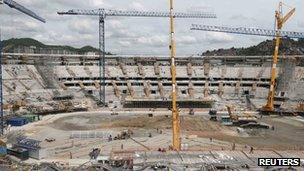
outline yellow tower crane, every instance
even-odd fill
[[[271,72],[271,76],[270,87],[267,99],[267,102],[265,106],[263,106],[262,111],[267,112],[273,112],[274,110],[274,101],[275,89],[277,74],[277,66],[278,60],[279,48],[281,40],[282,35],[280,34],[283,26],[287,21],[295,12],[295,8],[294,8],[288,12],[284,17],[283,12],[283,5],[287,6],[282,2],[280,2],[279,5],[278,9],[275,13],[276,23],[276,27],[275,48],[274,52],[272,65]]]
[[[230,33],[246,35],[264,36],[271,37],[275,37],[275,48],[274,52],[272,65],[270,73],[271,75],[270,87],[267,99],[267,101],[266,105],[261,108],[261,112],[267,114],[276,112],[274,106],[274,102],[275,90],[277,74],[277,67],[278,61],[279,47],[281,42],[281,38],[284,37],[300,39],[304,39],[304,32],[286,31],[281,30],[283,26],[287,21],[295,12],[295,8],[289,8],[291,9],[285,16],[283,13],[283,6],[288,6],[281,2],[280,2],[278,10],[275,13],[276,25],[276,29],[272,30],[257,28],[235,27],[216,26],[192,24],[191,30],[209,31],[218,32]]]
[[[180,129],[180,123],[179,112],[177,106],[177,101],[176,82],[176,67],[175,62],[176,50],[175,39],[174,16],[174,7],[173,0],[170,0],[170,38],[171,66],[172,86],[172,120],[173,138],[173,142],[172,146],[173,150],[179,151],[181,148]]]

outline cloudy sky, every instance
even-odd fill
[[[87,45],[98,47],[98,18],[91,16],[57,16],[56,11],[66,11],[70,9],[96,9],[100,8],[130,10],[163,11],[168,11],[168,0],[14,0],[36,12],[47,20],[46,24],[40,23],[5,5],[0,6],[0,24],[3,39],[13,38],[30,37],[38,40],[46,44],[50,44],[69,45],[77,47],[81,47]],[[190,31],[190,27],[191,23],[215,25],[253,27],[270,29],[274,29],[274,12],[279,2],[278,0],[175,0],[176,12],[202,11],[213,12],[217,14],[218,19],[177,19],[176,24],[176,31],[177,51],[178,55],[191,55],[200,53],[206,50],[235,47],[244,47],[256,44],[266,39],[264,37],[236,35],[196,31]],[[115,17],[108,17],[106,21],[106,50],[112,52],[119,54],[168,54],[169,26],[169,20],[165,18],[137,18]],[[304,31],[304,22],[303,18],[304,12],[304,0],[284,0],[289,5],[297,8],[296,14],[288,23],[284,29],[294,31]]]

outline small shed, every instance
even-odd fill
[[[14,147],[18,147],[22,148],[27,149],[29,153],[29,157],[40,160],[46,157],[46,152],[43,148],[42,150],[40,145],[41,141],[40,141],[28,138],[22,137],[23,138],[18,138],[16,144],[14,144]]]

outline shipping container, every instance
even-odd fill
[[[14,117],[16,118],[12,118],[7,120],[7,125],[16,126],[22,126],[27,124],[28,122],[28,120],[26,118],[22,117]]]

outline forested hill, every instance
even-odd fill
[[[79,48],[75,48],[71,46],[52,45],[47,45],[40,42],[34,39],[28,38],[21,38],[17,39],[13,38],[11,39],[10,39],[2,41],[4,47],[4,51],[7,52],[12,52],[16,49],[22,47],[34,47],[37,49],[49,49],[64,50],[72,53],[83,54],[89,52],[94,52],[98,53],[98,49],[91,46],[86,46]]]
[[[274,49],[274,40],[267,40],[262,42],[257,45],[245,48],[235,48],[233,47],[229,49],[220,49],[211,51],[207,51],[202,54],[204,56],[240,56],[244,55],[245,56],[266,55],[273,55]],[[280,46],[280,54],[291,55],[303,55],[304,53],[304,39],[295,40],[291,39],[284,38]]]

